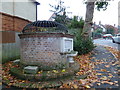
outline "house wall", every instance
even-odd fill
[[[16,59],[20,57],[20,52],[19,54],[20,50],[20,40],[18,36],[18,35],[22,30],[26,24],[30,23],[32,21],[25,20],[25,19],[14,16],[13,16],[6,14],[1,13],[0,15],[2,19],[2,28],[1,30],[3,31],[0,31],[0,35],[2,35],[2,38],[0,38],[0,47],[2,47],[0,51],[3,51],[1,52],[0,53],[0,57],[2,57],[2,61],[3,63],[10,60]]]
[[[0,38],[1,36],[0,41],[0,57],[3,57],[0,60],[3,63],[7,61],[14,60],[20,58],[20,40],[18,36],[18,35],[26,25],[27,24],[36,20],[36,4],[33,2],[12,2],[14,0],[11,0],[11,2],[2,2],[0,3],[2,6],[2,8],[0,8],[0,18],[2,22],[1,21],[2,28],[0,28]]]
[[[0,43],[0,47],[3,47],[1,48],[0,49],[3,49],[1,50],[0,51],[3,51],[1,52],[0,53],[0,57],[2,57],[2,63],[4,63],[8,61],[20,58],[20,44],[18,36],[19,33],[17,31],[15,34],[15,42],[13,43]],[[12,31],[7,31],[10,33],[12,33]],[[2,34],[2,36],[3,36],[3,35]],[[7,39],[7,36],[6,37]],[[4,41],[4,40],[3,39],[3,41]]]
[[[120,0],[118,3],[118,24],[120,27]]]
[[[9,14],[11,15],[20,17],[31,21],[35,21],[36,17],[36,5],[33,1],[32,3],[31,0],[26,0],[29,2],[12,2],[15,0],[11,0],[11,2],[2,2],[2,10],[0,10],[4,13]]]
[[[8,14],[13,15],[13,0],[10,1],[12,2],[0,2],[1,4],[0,12],[3,12]]]

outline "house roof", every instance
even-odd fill
[[[48,20],[49,21],[54,21],[54,18],[57,16],[55,15],[57,14],[53,13]]]
[[[33,1],[36,5],[40,5],[40,3],[35,0],[30,0]]]

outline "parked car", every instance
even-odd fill
[[[111,34],[104,34],[103,37],[105,40],[106,38],[111,39],[113,36]]]
[[[112,38],[113,43],[117,43],[120,44],[120,33],[118,34],[113,37]]]

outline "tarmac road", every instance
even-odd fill
[[[113,43],[111,39],[107,39],[99,38],[101,39],[97,39],[93,40],[94,44],[97,44],[107,46],[114,47],[112,48],[119,49],[120,51],[120,44],[114,43]]]

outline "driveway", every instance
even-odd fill
[[[96,44],[107,46],[114,47],[112,48],[119,49],[120,51],[120,44],[113,43],[111,39],[105,39],[99,38],[101,39],[97,39],[93,40],[95,45]]]

